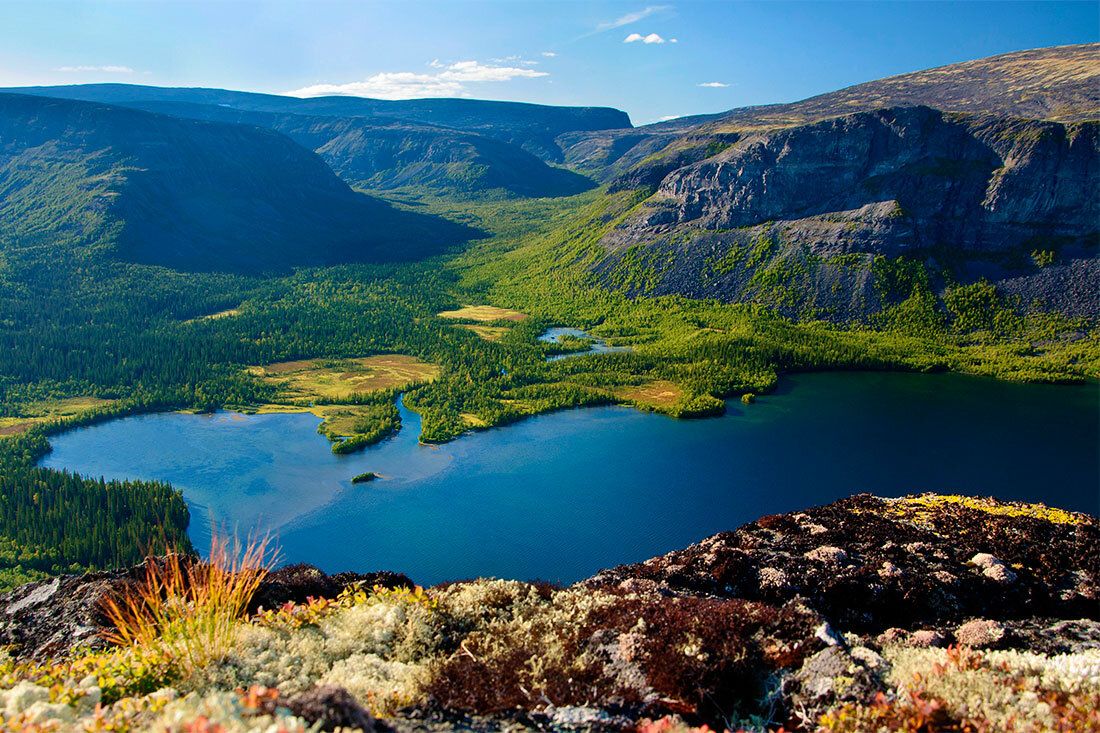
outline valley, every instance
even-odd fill
[[[0,97],[3,190],[0,355],[1,461],[15,477],[30,477],[59,432],[127,415],[169,411],[310,412],[336,454],[356,453],[393,435],[432,444],[561,409],[618,405],[684,418],[722,415],[737,395],[771,393],[785,374],[824,370],[950,371],[1024,382],[1084,383],[1090,395],[1100,374],[1100,343],[1089,293],[1096,270],[1093,204],[1084,193],[1095,180],[1097,137],[1076,72],[1052,79],[1050,95],[1066,95],[1075,111],[1013,122],[990,100],[991,118],[921,80],[895,96],[852,92],[765,113],[761,110],[633,128],[614,110],[452,100],[438,104],[333,98],[302,100],[224,91],[109,85],[4,90]],[[1079,69],[1080,48],[988,60],[981,75],[1011,66],[1042,77],[1059,63]],[[1036,175],[1061,181],[1029,205],[1018,203]],[[547,176],[575,182],[552,191],[497,182],[549,180]],[[938,74],[973,86],[976,66],[963,64]],[[398,393],[420,420],[415,437],[393,404]],[[405,161],[387,149],[394,133],[416,136],[401,143]],[[850,172],[837,163],[861,158],[854,150],[879,150]],[[830,177],[843,184],[825,191],[798,182]],[[863,111],[877,104],[943,104],[944,111],[919,106]],[[179,494],[169,484],[152,484],[167,497]],[[129,562],[140,552],[135,546],[114,560]],[[88,562],[74,555],[57,566]]]
[[[1100,729],[1100,57],[1096,3],[543,2],[116,2],[0,3],[0,731],[494,733],[1074,732]]]

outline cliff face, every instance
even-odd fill
[[[596,269],[611,281],[625,259],[666,251],[668,267],[653,274],[651,292],[713,297],[728,301],[754,301],[762,295],[761,285],[781,285],[799,293],[798,302],[785,306],[794,315],[807,306],[844,318],[863,315],[883,305],[869,297],[871,257],[915,255],[935,269],[954,268],[952,275],[964,282],[982,276],[995,280],[1039,275],[1030,253],[1045,252],[1043,266],[1077,268],[1095,278],[1094,251],[1100,214],[1096,194],[1100,178],[1100,145],[1097,122],[1060,123],[943,113],[923,106],[854,114],[808,125],[743,135],[722,153],[669,172],[650,199],[602,240],[608,254]],[[839,257],[856,277],[832,277]],[[1030,303],[1028,288],[1017,282],[1017,289]]]
[[[1,226],[20,252],[27,238],[60,240],[60,233],[77,225],[114,257],[135,262],[198,270],[270,271],[294,266],[370,260],[399,260],[424,256],[470,236],[470,230],[435,218],[397,211],[380,201],[354,192],[317,157],[276,132],[252,127],[189,120],[85,102],[0,93],[0,183],[4,191]]]

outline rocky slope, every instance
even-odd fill
[[[101,104],[0,93],[0,233],[6,253],[16,260],[37,244],[52,246],[78,232],[81,251],[139,263],[200,270],[273,271],[295,266],[371,260],[400,260],[422,257],[469,238],[472,231],[437,218],[397,211],[383,202],[352,191],[316,156],[279,134],[253,127],[187,120]],[[66,244],[64,257],[74,253]]]
[[[1046,299],[1044,306],[1074,315],[1098,316],[1096,300],[1042,287],[1056,273],[1074,278],[1081,292],[1100,286],[1100,273],[1095,258],[1100,210],[1095,193],[1100,185],[1100,141],[1097,122],[1062,123],[942,112],[925,107],[902,107],[848,115],[805,125],[742,134],[720,153],[678,168],[663,178],[654,195],[602,239],[607,255],[595,268],[611,284],[642,271],[643,291],[773,304],[788,315],[825,317],[841,320],[864,317],[890,303],[873,268],[876,256],[910,258],[934,274],[934,286],[985,278],[1016,290],[1025,306],[1038,296]]]
[[[678,730],[702,723],[734,729],[841,730],[1088,730],[1100,725],[1100,558],[1100,528],[1095,517],[1034,505],[935,495],[889,500],[860,495],[829,505],[762,519],[661,558],[609,570],[569,588],[505,581],[469,581],[420,590],[395,574],[330,577],[302,565],[278,571],[262,583],[251,609],[279,607],[239,624],[232,649],[206,667],[182,673],[172,665],[171,646],[148,650],[105,648],[100,598],[117,596],[142,578],[143,568],[42,582],[18,589],[0,599],[0,637],[11,649],[0,685],[5,720],[76,728],[97,718],[114,725],[175,730],[261,730],[273,725],[411,730],[588,729]],[[308,595],[330,598],[346,583],[363,590],[344,593],[338,601],[304,601]]]

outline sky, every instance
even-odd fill
[[[635,124],[750,105],[793,101],[873,79],[1028,48],[1100,41],[1100,2],[889,2],[675,1],[603,2],[588,0],[385,0],[113,0],[0,0],[0,86],[119,82],[168,86],[202,86],[298,95],[349,94],[391,99],[452,96],[564,105],[609,106],[627,111]]]

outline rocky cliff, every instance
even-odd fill
[[[195,667],[181,667],[173,643],[112,647],[103,640],[113,627],[102,612],[104,598],[119,598],[142,583],[151,566],[37,582],[0,597],[0,637],[10,649],[0,686],[5,721],[80,730],[85,724],[176,730],[268,730],[275,726],[395,730],[509,729],[673,731],[698,725],[745,730],[1094,730],[1100,723],[1100,592],[1097,587],[1100,532],[1096,517],[1026,504],[934,494],[886,500],[862,494],[836,503],[760,520],[662,557],[609,570],[566,589],[542,583],[478,580],[420,589],[394,574],[328,576],[304,565],[280,570],[264,579],[223,654]]]
[[[1073,273],[1081,289],[1100,286],[1100,275],[1095,258],[1100,214],[1096,193],[1100,184],[1100,144],[1097,122],[1061,123],[943,112],[925,107],[904,107],[852,114],[806,125],[741,134],[723,152],[668,172],[652,197],[601,240],[608,254],[595,268],[609,283],[640,262],[663,262],[646,275],[648,294],[674,293],[732,301],[773,303],[789,315],[813,315],[844,319],[863,317],[887,304],[889,295],[876,288],[875,258],[907,256],[934,274],[934,286],[985,279],[1012,283],[1025,304],[1046,295],[1046,306],[1076,315],[1097,316],[1096,299],[1059,297],[1041,287],[1055,273]]]

